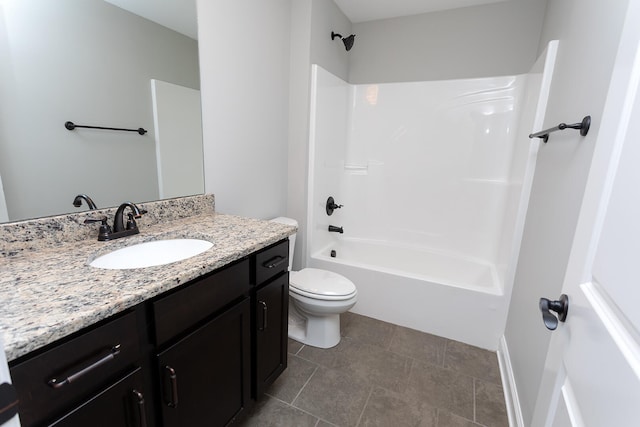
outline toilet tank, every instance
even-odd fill
[[[288,270],[292,272],[292,267],[294,254],[296,234],[294,232],[289,238],[289,265]],[[282,224],[292,226],[298,227],[298,223],[295,219],[284,217],[278,217],[269,221]]]

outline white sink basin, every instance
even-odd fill
[[[107,269],[130,269],[148,267],[162,265],[184,260],[199,254],[211,248],[214,244],[205,240],[193,239],[171,239],[152,241],[133,245],[110,252],[95,259],[88,264],[93,267]]]

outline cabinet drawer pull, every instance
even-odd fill
[[[147,427],[146,417],[145,404],[144,397],[142,393],[134,389],[132,392],[136,401],[136,405],[138,409],[139,419],[140,420],[139,425],[141,427]]]
[[[262,305],[262,311],[263,317],[262,326],[260,329],[260,331],[264,331],[267,327],[267,316],[268,308],[266,302],[262,301],[258,301],[258,303]]]
[[[277,267],[284,263],[287,259],[288,258],[278,255],[266,261],[261,265],[264,267],[270,269]]]
[[[99,356],[98,359],[92,362],[86,366],[79,369],[73,373],[68,375],[62,380],[54,377],[48,381],[48,385],[55,389],[58,389],[77,380],[83,376],[103,365],[108,362],[114,360],[121,350],[121,345],[117,344],[108,350],[106,354]]]
[[[170,401],[166,405],[173,408],[177,408],[178,404],[177,376],[176,371],[171,367],[167,365],[165,369],[169,376],[171,391]]]

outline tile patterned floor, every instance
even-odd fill
[[[289,340],[289,355],[288,368],[272,386],[241,425],[245,427],[324,427],[329,426],[356,427],[471,427],[475,426],[496,427],[508,426],[504,397],[495,353],[453,341],[351,313],[347,313],[341,318],[343,338],[338,346],[325,350],[311,347]]]

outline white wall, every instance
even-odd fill
[[[311,29],[312,33],[311,42],[311,63],[320,65],[328,71],[344,80],[348,80],[349,70],[349,54],[346,50],[342,41],[337,38],[334,40],[331,39],[331,32],[333,31],[342,35],[345,37],[352,33],[352,24],[332,0],[312,0],[312,16]]]
[[[287,207],[287,174],[290,52],[291,0],[276,0],[268,2],[249,2],[233,0],[216,1],[198,0],[199,48],[202,80],[201,89],[202,98],[205,175],[205,192],[216,194],[216,210],[225,213],[264,218],[269,218],[285,214]]]
[[[537,58],[537,49],[546,0],[512,0],[486,5],[469,7],[405,17],[354,24],[353,31],[356,35],[354,47],[349,53],[349,83],[373,83],[467,78],[522,74],[527,73]]]
[[[560,39],[559,47],[544,128],[554,126],[561,122],[580,122],[585,115],[591,115],[593,120],[589,135],[581,137],[574,131],[554,133],[547,144],[543,144],[539,151],[529,207],[505,335],[509,350],[525,425],[529,425],[541,380],[544,374],[544,364],[551,333],[544,328],[537,305],[540,297],[554,298],[559,297],[587,177],[599,129],[604,104],[628,0],[605,2],[597,0],[554,0],[549,2],[545,18],[540,47],[544,48],[550,39]]]
[[[312,0],[297,0],[291,2],[290,73],[289,102],[288,176],[287,199],[286,215],[298,221],[299,232],[296,241],[296,248],[293,261],[293,268],[297,270],[301,269],[306,248],[306,205],[307,201],[308,165],[310,86],[310,52],[312,33],[311,29],[312,15]]]
[[[0,158],[0,166],[10,221],[74,211],[71,201],[76,194],[87,192],[100,207],[115,206],[126,200],[137,202],[158,199],[150,78],[156,78],[194,88],[199,88],[197,44],[194,40],[100,0],[61,0],[53,2],[46,0],[5,0],[0,3]],[[143,137],[136,133],[88,130],[67,131],[63,126],[66,121],[91,125],[148,129]]]
[[[306,234],[309,129],[310,89],[311,63],[317,63],[346,80],[348,73],[348,56],[341,42],[331,40],[330,35],[331,31],[350,33],[351,24],[338,8],[332,0],[296,0],[291,2],[291,50],[289,98],[290,105],[289,114],[288,180],[287,197],[287,216],[294,218],[299,222],[299,230],[294,258],[294,269],[301,268],[307,245]]]

